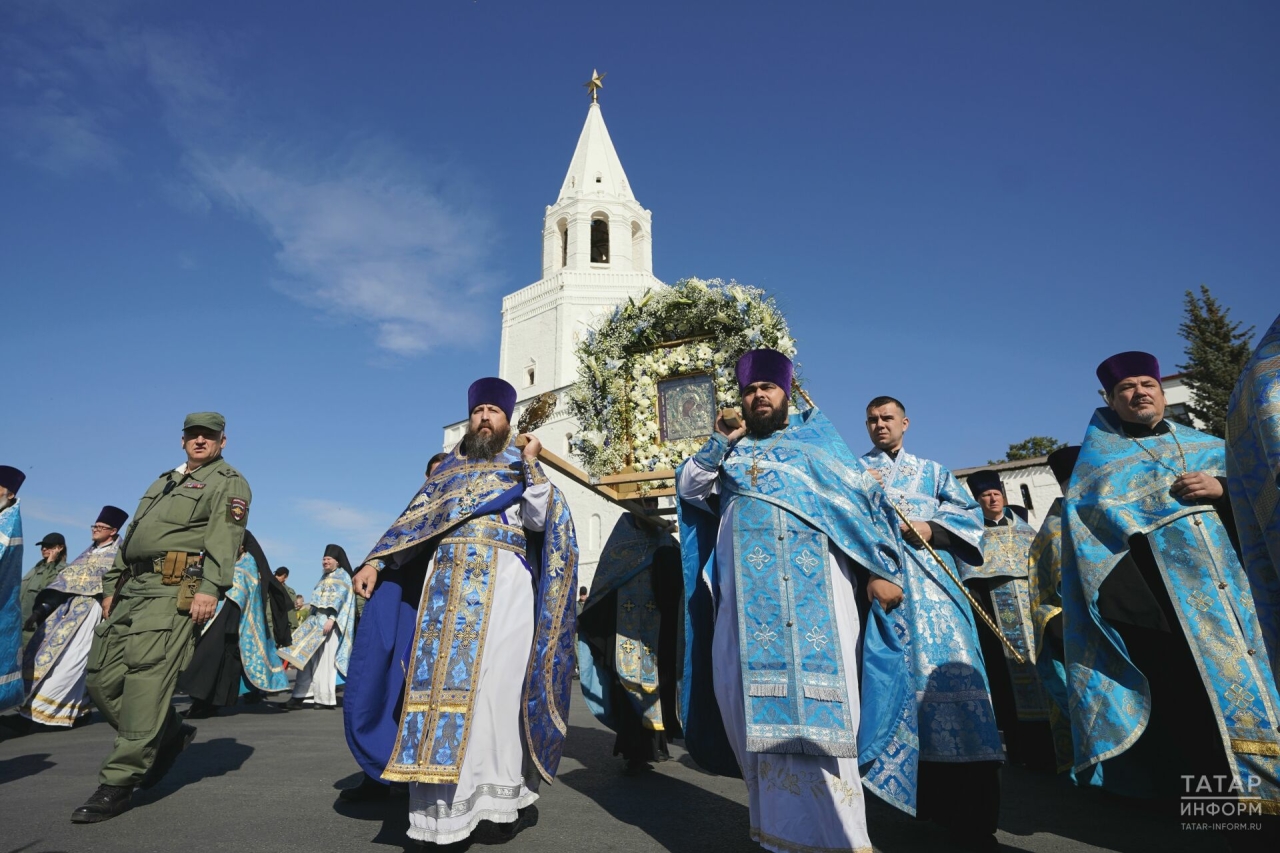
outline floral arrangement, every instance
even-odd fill
[[[571,439],[571,450],[591,475],[600,476],[629,472],[671,470],[702,447],[703,438],[664,442],[659,429],[658,382],[668,377],[705,373],[713,376],[718,407],[738,405],[739,397],[734,369],[740,355],[751,348],[774,348],[793,358],[796,348],[784,318],[772,298],[759,289],[734,282],[688,278],[620,306],[577,345],[580,378],[569,394],[569,408],[582,427]]]

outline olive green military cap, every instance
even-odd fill
[[[187,415],[184,422],[183,431],[195,428],[205,428],[220,432],[225,431],[225,418],[217,412],[198,412]]]

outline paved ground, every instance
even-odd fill
[[[200,723],[196,741],[160,786],[136,796],[134,809],[109,823],[72,826],[68,816],[96,787],[96,771],[113,734],[102,721],[83,728],[0,740],[0,853],[143,853],[147,851],[312,853],[406,850],[406,800],[357,807],[338,802],[336,789],[354,784],[360,776],[343,740],[341,712],[305,711],[284,714],[251,707]],[[543,787],[538,826],[521,834],[507,849],[521,853],[617,851],[623,853],[647,851],[747,853],[761,849],[749,841],[745,788],[740,780],[708,776],[695,768],[678,748],[673,760],[640,777],[622,776],[620,760],[610,756],[613,738],[576,702],[565,755],[556,784]],[[1062,781],[1011,767],[1005,771],[1000,840],[1005,851],[1219,851],[1222,843],[1209,833],[1183,831],[1175,824],[1073,788]],[[941,834],[867,797],[871,838],[883,853],[942,850]]]

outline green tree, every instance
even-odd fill
[[[1201,284],[1199,300],[1190,290],[1185,292],[1184,308],[1185,318],[1179,328],[1180,335],[1187,341],[1185,352],[1187,362],[1177,367],[1186,374],[1184,381],[1190,392],[1191,400],[1187,410],[1206,425],[1206,431],[1218,437],[1225,436],[1225,421],[1230,396],[1244,367],[1252,353],[1253,326],[1241,332],[1239,322],[1231,322],[1228,309],[1215,299],[1207,286]]]
[[[1005,460],[989,460],[988,464],[999,464],[1004,462],[1024,460],[1047,455],[1060,448],[1066,446],[1066,442],[1061,442],[1054,438],[1045,436],[1032,436],[1022,441],[1009,445]]]

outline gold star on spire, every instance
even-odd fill
[[[603,79],[608,73],[602,74],[593,68],[593,77],[583,86],[590,91],[592,103],[598,102],[598,90],[603,88]]]

